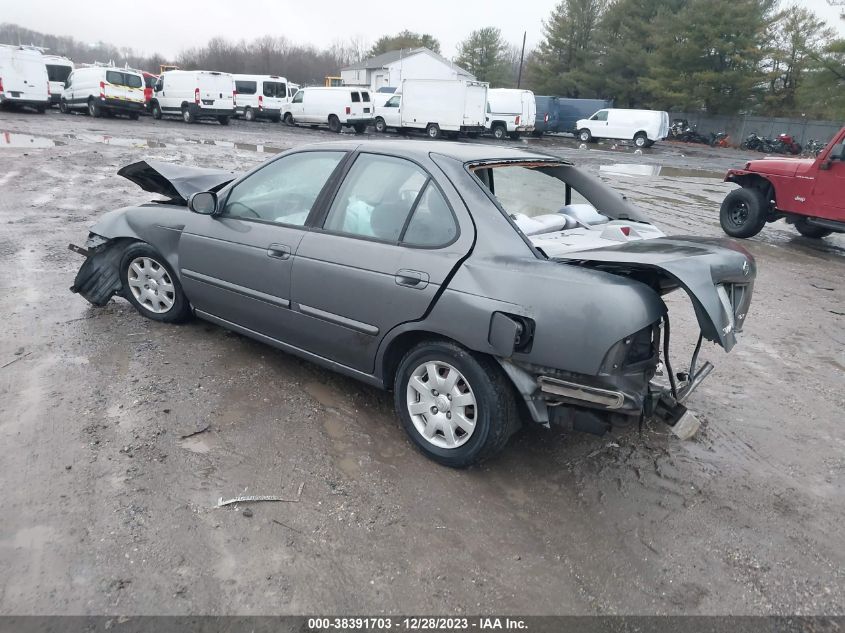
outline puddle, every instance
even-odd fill
[[[78,133],[74,134],[65,134],[64,138],[91,143],[100,143],[122,147],[158,149],[182,144],[195,145],[207,145],[236,150],[270,154],[276,154],[286,150],[287,148],[267,145],[208,139],[175,138],[166,142],[150,138],[134,138],[113,136],[106,134],[95,134]],[[64,142],[56,142],[57,145],[64,145]]]
[[[64,141],[55,140],[44,137],[40,137],[24,134],[14,133],[3,130],[0,134],[0,147],[27,148],[48,148],[67,145]]]
[[[716,178],[720,180],[725,176],[722,172],[698,169],[672,167],[654,164],[611,164],[599,166],[599,171],[612,174],[643,177],[685,177]]]

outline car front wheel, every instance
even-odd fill
[[[720,209],[720,223],[725,233],[732,237],[739,238],[749,238],[760,232],[765,224],[768,212],[768,204],[763,193],[757,189],[739,188],[730,192],[723,202]]]
[[[591,142],[592,138],[590,130],[586,129],[579,130],[578,136],[580,141],[584,143],[588,143]]]
[[[122,258],[120,273],[125,297],[142,315],[153,320],[172,323],[185,320],[190,315],[190,307],[177,278],[160,254],[146,243],[136,243],[127,248]]]
[[[804,217],[795,221],[795,228],[802,236],[815,239],[820,239],[828,236],[832,234],[832,231],[816,225],[810,224]]]
[[[490,458],[502,450],[519,425],[517,410],[512,387],[501,370],[492,359],[472,353],[456,344],[444,341],[432,341],[419,344],[408,352],[400,363],[394,382],[395,409],[405,430],[416,447],[429,458],[449,467],[463,468]]]

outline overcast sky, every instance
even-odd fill
[[[0,0],[0,20],[55,35],[69,35],[86,42],[106,41],[119,46],[130,46],[137,53],[147,55],[157,52],[172,58],[182,49],[204,44],[210,37],[220,35],[235,39],[249,39],[266,34],[283,35],[294,41],[322,46],[356,37],[371,43],[381,35],[406,29],[431,33],[440,40],[443,54],[452,57],[459,42],[473,29],[490,25],[500,28],[506,38],[514,44],[521,43],[523,31],[527,31],[528,49],[542,39],[542,21],[548,17],[558,0],[431,0],[408,2],[401,0],[366,0],[362,3],[342,0],[172,0],[161,3],[139,2],[115,2],[111,0]],[[840,9],[829,4],[827,0],[797,0],[803,5],[813,10],[845,35],[845,21],[839,19]]]

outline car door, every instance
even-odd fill
[[[845,161],[839,159],[829,160],[827,169],[819,169],[816,173],[812,199],[815,202],[813,206],[818,208],[818,216],[845,222]]]
[[[385,122],[388,127],[398,128],[401,127],[401,95],[395,95],[389,99],[382,110]]]
[[[295,121],[299,121],[306,122],[307,120],[305,113],[305,93],[303,90],[299,90],[293,97],[290,104],[290,112]]]
[[[291,270],[300,241],[307,230],[306,221],[320,194],[346,155],[343,151],[319,150],[289,154],[267,163],[221,193],[216,215],[190,214],[180,240],[179,253],[180,275],[185,292],[195,309],[200,312],[279,340],[289,339]]]
[[[360,371],[371,373],[378,344],[391,329],[402,323],[422,318],[449,275],[471,248],[474,232],[471,221],[454,189],[448,181],[438,182],[417,163],[398,157],[372,153],[361,153],[355,159],[326,212],[325,220],[304,237],[299,247],[293,269],[292,300],[300,316],[296,330],[297,346]]]
[[[608,110],[600,110],[590,117],[590,132],[592,136],[598,138],[607,137],[610,132],[608,126]]]

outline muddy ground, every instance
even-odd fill
[[[498,459],[466,472],[441,468],[415,452],[392,416],[390,396],[201,321],[173,327],[143,319],[122,299],[97,310],[67,290],[82,259],[66,247],[84,242],[88,226],[104,211],[151,197],[114,173],[123,164],[148,157],[243,170],[260,163],[269,151],[332,138],[328,132],[263,123],[204,124],[2,112],[0,116],[0,478],[0,612],[19,614],[227,614],[326,613],[702,614],[841,613],[845,610],[845,440],[845,238],[810,241],[780,222],[745,243],[759,261],[758,283],[745,333],[731,355],[709,344],[702,353],[717,369],[690,400],[705,424],[694,441],[681,442],[656,425],[599,438],[552,429],[525,428]],[[637,156],[630,148],[602,145],[583,151],[570,139],[523,140],[587,165],[642,206],[667,232],[719,236],[718,205],[730,187],[718,180],[725,169],[750,157],[736,151],[662,144]],[[690,350],[697,332],[685,296],[670,298],[678,357]],[[281,495],[291,501],[216,509],[217,500],[241,494]]]

